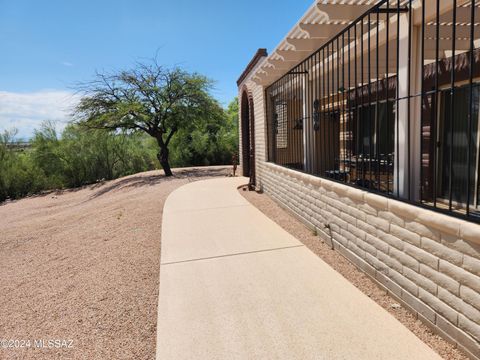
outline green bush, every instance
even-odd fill
[[[238,151],[238,102],[236,97],[229,105],[226,111],[219,107],[214,111],[209,114],[208,118],[193,124],[189,129],[182,129],[172,141],[171,158],[172,167],[191,166],[224,165],[231,164],[233,154]]]
[[[65,187],[75,187],[96,182],[100,180],[109,180],[138,172],[154,169],[155,155],[152,151],[152,145],[147,141],[146,136],[138,133],[113,133],[102,130],[90,130],[74,125],[69,125],[62,134],[62,139],[58,139],[50,124],[46,123],[36,132],[32,142],[33,148],[33,157],[38,165],[51,180],[49,188],[58,188],[60,183]]]
[[[111,132],[103,130],[92,130],[73,124],[68,125],[59,137],[56,131],[54,122],[46,121],[36,130],[28,148],[22,149],[14,146],[15,131],[5,131],[0,134],[0,203],[8,198],[16,199],[43,191],[81,186],[103,180],[109,180],[136,173],[159,168],[157,157],[158,147],[154,139],[144,133],[136,132]],[[238,150],[238,106],[235,98],[225,112],[219,105],[213,108],[207,119],[200,119],[187,129],[182,129],[172,140],[170,148],[172,166],[178,167],[231,164],[232,155]]]
[[[10,198],[15,199],[39,192],[45,188],[46,180],[45,175],[41,169],[37,167],[28,150],[23,151],[13,148],[8,148],[12,141],[12,133],[6,131],[0,135],[0,202]]]

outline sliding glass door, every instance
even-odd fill
[[[446,204],[452,203],[453,208],[462,209],[466,207],[467,199],[469,199],[471,210],[479,209],[480,200],[479,167],[479,140],[479,120],[480,84],[476,84],[472,89],[473,103],[471,123],[469,122],[470,106],[470,88],[466,85],[455,88],[453,99],[451,89],[443,90],[440,94],[437,145],[437,192],[438,202]],[[470,181],[468,181],[468,174],[470,174]]]
[[[360,105],[358,108],[353,135],[355,145],[354,154],[354,160],[351,165],[351,180],[357,185],[373,189],[382,192],[390,193],[393,189],[393,172],[394,150],[395,141],[394,137],[395,111],[393,101],[380,101],[375,103]]]

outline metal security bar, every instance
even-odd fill
[[[473,0],[383,0],[378,2],[354,21],[345,23],[343,29],[311,55],[266,89],[267,105],[268,157],[271,162],[291,168],[474,221],[480,221],[480,49],[480,4]]]

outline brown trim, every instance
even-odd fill
[[[455,83],[461,82],[469,79],[469,73],[470,51],[467,52],[455,55],[455,58],[450,57],[439,60],[438,78],[439,86],[450,84],[452,65],[455,70]],[[425,76],[424,79],[425,83],[424,87],[427,92],[435,88],[435,63],[431,63],[424,66],[424,72]],[[473,68],[474,70],[473,77],[475,78],[480,76],[480,49],[476,48],[473,53],[474,64]]]
[[[248,98],[249,113],[250,133],[250,176],[249,187],[252,191],[255,187],[256,183],[256,179],[255,152],[255,127],[254,106],[253,99],[250,95]]]
[[[241,108],[241,128],[242,150],[242,164],[243,176],[250,177],[251,165],[251,146],[250,139],[251,135],[250,122],[251,117],[250,112],[250,98],[245,87],[242,92],[240,110]]]
[[[267,50],[264,48],[259,48],[256,53],[245,69],[240,76],[237,81],[237,86],[239,86],[252,70],[262,57],[264,57],[268,56]]]
[[[240,102],[241,116],[240,120],[241,122],[242,159],[243,175],[250,178],[249,183],[249,189],[254,189],[256,184],[255,163],[255,129],[254,104],[252,95],[244,84],[242,89]]]

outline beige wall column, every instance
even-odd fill
[[[409,110],[408,89],[409,81],[408,83],[409,68],[414,71],[414,66],[411,66],[408,56],[409,52],[408,36],[409,32],[408,14],[402,14],[400,17],[400,28],[398,40],[398,72],[397,76],[398,82],[398,86],[396,98],[398,99],[395,104],[396,108],[395,127],[394,132],[395,146],[394,150],[395,154],[394,168],[393,170],[394,194],[406,200],[409,196],[409,182],[413,180],[409,176],[409,164],[408,157],[408,153],[410,137],[408,133],[409,126],[408,121],[410,120],[410,129],[413,122],[412,113],[411,111],[413,103],[410,103],[410,119],[408,114]],[[397,26],[396,17],[392,25]],[[412,170],[410,167],[410,176]]]
[[[412,182],[410,196],[411,200],[417,201],[420,200],[420,196],[421,178],[420,174],[421,170],[421,141],[420,137],[421,133],[422,101],[422,97],[415,96],[415,97],[411,99],[411,112],[410,139],[411,149],[410,153],[411,177],[410,181]],[[422,46],[422,31],[420,26],[412,26],[412,30],[411,39],[412,43],[411,64],[412,67],[411,72],[412,79],[411,84],[411,95],[420,94],[422,89],[422,70],[423,66],[420,46]]]

